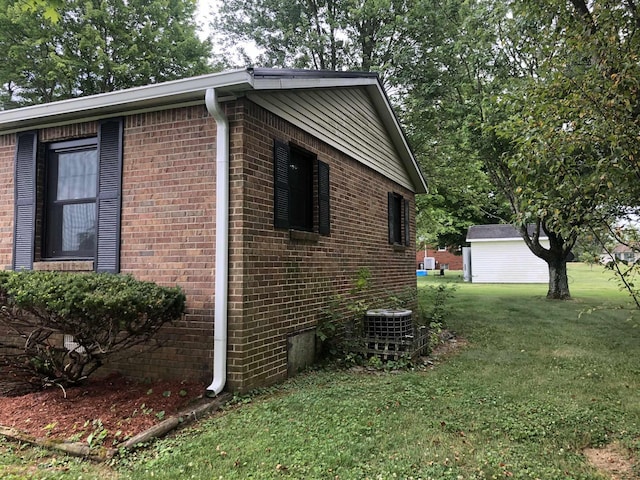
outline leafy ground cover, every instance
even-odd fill
[[[464,284],[457,273],[419,279],[419,287],[444,282],[457,285],[448,322],[450,328],[466,340],[464,348],[432,367],[400,372],[374,372],[324,369],[301,375],[278,387],[246,397],[237,397],[224,411],[143,450],[126,455],[108,469],[6,442],[0,442],[0,478],[107,478],[128,479],[157,478],[232,479],[236,478],[375,479],[399,478],[430,479],[610,479],[587,460],[585,448],[613,447],[626,462],[627,469],[615,478],[638,478],[640,439],[640,320],[614,282],[598,269],[571,264],[570,273],[573,300],[568,302],[546,301],[546,285],[486,285]]]

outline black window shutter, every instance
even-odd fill
[[[15,270],[31,270],[33,265],[35,234],[36,178],[37,132],[26,132],[17,135],[17,146],[15,160],[15,201],[13,268]]]
[[[406,246],[410,246],[410,205],[408,200],[403,197],[402,202],[403,200],[404,212],[404,243]]]
[[[394,199],[394,195],[392,192],[388,192],[388,227],[389,243],[393,245],[395,238],[394,239],[395,224],[396,221],[395,216]]]
[[[329,165],[321,161],[318,161],[318,202],[319,224],[319,233],[322,235],[330,235],[330,194],[329,171]]]
[[[119,272],[120,262],[120,229],[122,162],[123,130],[123,124],[122,119],[109,119],[101,122],[99,126],[98,137],[99,171],[97,203],[97,247],[95,268],[96,272],[104,272],[115,273]]]
[[[275,228],[289,228],[289,170],[290,150],[288,144],[278,140],[274,140],[274,224]]]

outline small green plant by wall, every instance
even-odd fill
[[[333,357],[347,355],[352,349],[349,344],[348,338],[352,337],[354,332],[362,329],[363,317],[367,310],[371,308],[371,303],[367,298],[372,282],[372,274],[368,268],[362,267],[358,272],[349,291],[345,294],[335,294],[329,298],[316,329],[316,335],[321,345],[321,355]]]
[[[328,300],[321,319],[318,323],[316,333],[321,346],[321,354],[349,363],[367,363],[374,366],[380,362],[368,360],[362,353],[364,319],[367,311],[382,308],[392,310],[410,309],[413,313],[413,320],[416,327],[416,334],[423,338],[426,331],[428,335],[428,349],[433,348],[439,341],[449,310],[448,301],[455,291],[455,287],[443,284],[421,290],[419,298],[417,287],[407,288],[401,291],[376,296],[372,296],[372,274],[367,268],[362,268],[358,272],[349,291],[345,294],[335,294]]]
[[[429,332],[429,351],[439,344],[441,335],[446,328],[446,321],[451,311],[449,300],[455,295],[456,286],[452,284],[439,284],[435,286],[428,286],[421,289],[421,293],[416,321],[418,325],[427,327]]]

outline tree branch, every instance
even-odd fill
[[[589,27],[592,34],[597,33],[597,25],[595,21],[584,0],[571,0],[571,2],[577,11],[580,16],[585,22]]]

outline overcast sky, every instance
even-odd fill
[[[208,32],[208,27],[211,19],[210,16],[210,12],[217,9],[217,5],[219,4],[219,0],[198,0],[197,3],[198,7],[196,17],[198,23],[201,27],[205,36]]]
[[[201,29],[201,34],[203,38],[207,36],[211,33],[209,25],[210,25],[212,19],[211,14],[216,11],[223,0],[197,0],[198,7],[196,17],[197,22]],[[245,43],[241,45],[245,48],[247,53],[255,59],[257,56],[259,51],[252,43]],[[214,53],[218,54],[222,53],[221,49],[216,49],[215,38],[214,41]],[[242,63],[239,57],[236,60]]]

